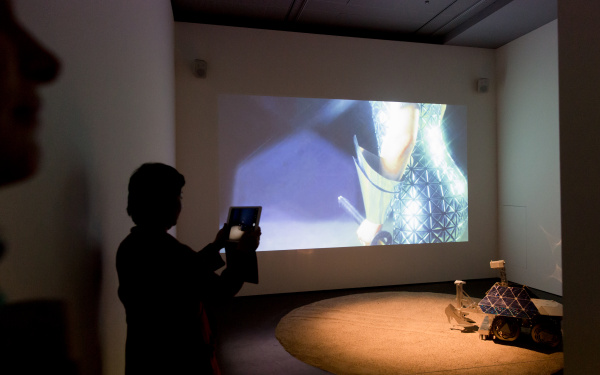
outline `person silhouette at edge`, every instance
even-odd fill
[[[175,225],[181,210],[181,192],[186,180],[175,168],[159,163],[146,163],[137,169],[130,178],[127,211],[136,225],[120,245],[115,258],[119,281],[118,295],[126,310],[127,331],[126,348],[126,375],[143,374],[220,374],[216,360],[214,344],[211,335],[207,312],[211,304],[233,297],[242,288],[243,282],[239,272],[228,267],[219,276],[214,272],[225,264],[218,252],[225,246],[230,233],[226,224],[218,233],[214,241],[198,252],[183,244],[166,232]],[[245,233],[239,243],[239,250],[255,251],[259,244],[260,232],[258,227],[255,231]]]
[[[38,90],[41,85],[53,82],[58,75],[60,68],[60,63],[56,57],[29,34],[16,19],[11,4],[8,0],[0,0],[0,161],[0,187],[30,178],[39,167],[39,147],[36,135],[40,124],[39,117],[42,108],[42,104]],[[0,259],[4,252],[4,247],[0,240]]]

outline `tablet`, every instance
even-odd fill
[[[229,210],[227,223],[230,228],[230,233],[229,240],[235,241],[240,239],[244,231],[251,230],[258,226],[262,209],[262,206],[232,206]]]

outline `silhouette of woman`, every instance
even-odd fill
[[[177,221],[181,208],[181,190],[185,182],[184,177],[171,167],[160,163],[147,163],[136,170],[130,178],[127,210],[136,225],[121,244],[117,253],[117,269],[119,280],[119,297],[126,309],[127,329],[126,356],[126,374],[219,374],[207,313],[212,303],[234,296],[244,284],[240,273],[228,267],[219,276],[214,271],[225,265],[218,251],[225,246],[229,233],[226,225],[219,231],[214,242],[198,252],[179,242],[167,232]],[[240,245],[244,250],[253,251],[258,247],[260,229],[244,235]]]

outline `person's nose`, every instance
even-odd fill
[[[31,36],[25,33],[21,36],[24,38],[23,42],[19,51],[20,67],[22,74],[27,78],[38,83],[45,83],[50,82],[56,78],[60,69],[60,63],[56,57]]]

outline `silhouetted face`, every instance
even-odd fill
[[[58,74],[59,64],[55,57],[30,36],[18,23],[14,17],[10,3],[6,0],[0,0],[0,185],[20,180],[29,176],[35,171],[38,164],[39,153],[36,137],[36,132],[41,104],[37,91],[40,84],[51,82]]]
[[[168,229],[176,224],[182,207],[181,202],[182,195],[181,194],[182,189],[185,184],[185,178],[173,167],[160,163],[145,163],[136,170],[130,178],[128,189],[128,202],[127,211],[137,225],[162,229]]]
[[[180,214],[182,209],[182,195],[180,192],[179,195],[175,197],[172,197],[170,208],[167,215],[168,219],[167,224],[167,229],[171,228],[171,227],[176,225]]]

